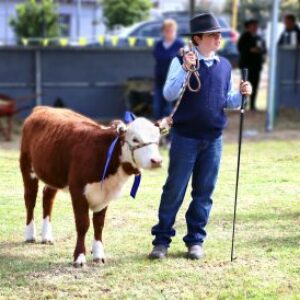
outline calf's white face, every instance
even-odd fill
[[[137,118],[129,124],[128,124],[124,139],[125,142],[122,148],[122,156],[121,158],[122,162],[130,162],[134,166],[138,168],[149,169],[160,167],[162,162],[162,158],[159,152],[159,144],[160,132],[159,128],[152,123],[148,120],[144,118]]]

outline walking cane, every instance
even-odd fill
[[[234,256],[234,250],[235,232],[236,214],[237,206],[238,188],[239,182],[240,162],[241,151],[242,139],[243,126],[244,116],[244,108],[247,95],[242,95],[242,100],[240,112],[240,121],[239,132],[238,147],[237,168],[236,178],[235,193],[234,211],[233,220],[232,238],[231,255],[231,262],[235,259]],[[243,81],[247,81],[248,77],[248,69],[244,68],[243,70],[242,68],[242,79]]]

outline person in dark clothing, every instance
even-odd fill
[[[296,18],[294,15],[290,14],[289,14],[284,17],[285,30],[281,33],[281,34],[278,45],[291,45],[293,46],[300,45],[300,29],[296,22]]]
[[[256,96],[260,78],[260,75],[265,58],[266,52],[266,46],[265,42],[261,36],[257,34],[258,28],[258,20],[252,19],[245,22],[245,32],[241,36],[238,42],[238,49],[240,53],[239,65],[240,69],[248,68],[249,72],[249,76],[248,78],[253,88],[253,92],[250,98],[250,109],[254,111],[256,108],[255,104],[256,100]]]
[[[156,62],[155,67],[155,85],[153,103],[153,115],[156,120],[160,119],[170,114],[172,109],[172,106],[170,102],[166,101],[163,95],[163,88],[167,75],[170,64],[172,60],[178,53],[179,49],[183,47],[183,42],[177,38],[177,23],[172,19],[166,19],[163,24],[162,28],[162,32],[163,38],[157,42],[154,48],[153,54]]]

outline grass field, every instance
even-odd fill
[[[283,138],[269,136],[267,140],[249,139],[243,144],[236,240],[236,260],[230,264],[230,252],[236,157],[236,142],[230,138],[226,140],[218,185],[214,195],[214,204],[209,224],[207,227],[208,235],[205,245],[206,257],[200,261],[189,261],[184,258],[185,249],[182,238],[186,232],[184,214],[190,199],[189,192],[176,221],[177,236],[173,239],[168,258],[163,261],[148,261],[147,256],[151,248],[150,228],[157,222],[157,210],[162,186],[166,177],[167,159],[167,152],[163,151],[165,162],[161,170],[145,172],[137,198],[133,200],[128,197],[130,184],[126,189],[123,197],[110,205],[104,231],[104,242],[107,258],[105,266],[92,263],[91,255],[87,255],[88,263],[84,269],[74,269],[71,265],[73,248],[75,243],[75,231],[70,199],[67,193],[59,192],[54,208],[53,225],[55,245],[23,244],[25,215],[22,182],[18,166],[18,150],[14,148],[8,150],[0,149],[0,299],[212,299],[300,299],[300,139]],[[39,194],[36,212],[37,230],[41,230],[41,199]],[[92,241],[91,227],[86,240],[89,247]]]

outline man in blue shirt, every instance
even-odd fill
[[[240,108],[242,94],[249,95],[253,92],[249,82],[241,82],[239,93],[232,90],[231,65],[225,58],[217,56],[216,52],[220,46],[222,29],[217,20],[211,13],[204,13],[191,19],[191,38],[195,47],[193,52],[189,52],[182,57],[175,57],[171,64],[163,91],[165,98],[169,101],[173,101],[178,98],[183,88],[188,69],[196,65],[196,60],[200,61],[198,71],[200,75],[201,87],[199,91],[193,92],[188,89],[183,93],[182,100],[173,118],[173,124],[168,177],[164,186],[158,214],[159,222],[152,229],[152,234],[156,237],[153,241],[154,248],[148,257],[155,259],[160,259],[165,257],[175,231],[173,227],[177,213],[183,201],[189,180],[192,175],[192,200],[186,213],[187,233],[183,239],[188,249],[187,258],[198,259],[204,255],[202,245],[206,235],[205,227],[207,223],[212,205],[212,195],[216,182],[220,163],[222,148],[222,133],[227,121],[223,108]],[[196,84],[195,78],[192,76],[191,87],[194,88]]]

